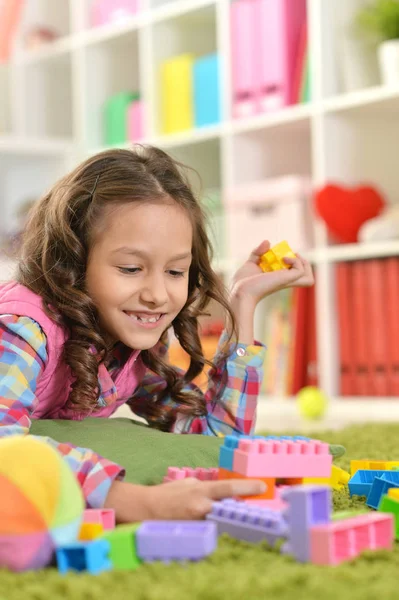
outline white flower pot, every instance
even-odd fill
[[[384,41],[378,48],[378,55],[381,77],[382,84],[387,85],[399,85],[399,39]]]

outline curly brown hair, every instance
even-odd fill
[[[223,306],[229,325],[229,338],[220,356],[221,361],[227,356],[230,343],[236,336],[236,324],[222,283],[211,266],[212,250],[206,231],[206,217],[190,186],[185,168],[160,149],[138,145],[131,149],[118,149],[108,150],[91,157],[60,180],[36,205],[31,213],[24,235],[17,277],[17,281],[42,297],[45,311],[54,321],[65,328],[67,335],[64,351],[64,358],[75,378],[68,401],[69,406],[89,414],[96,409],[100,391],[98,387],[98,365],[109,358],[109,349],[99,323],[99,316],[95,305],[85,289],[85,276],[88,257],[96,228],[106,208],[127,203],[160,200],[169,197],[186,210],[193,227],[192,261],[189,272],[187,303],[171,324],[180,344],[190,357],[190,364],[183,376],[153,349],[140,351],[145,366],[166,381],[166,387],[148,407],[147,419],[160,429],[168,430],[176,417],[176,412],[167,412],[162,409],[162,400],[169,394],[178,405],[178,411],[189,416],[201,416],[207,413],[203,394],[198,390],[184,390],[185,386],[201,373],[205,365],[216,366],[205,359],[200,342],[198,317],[203,315],[211,299]]]

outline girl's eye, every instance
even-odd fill
[[[140,272],[140,268],[136,267],[118,267],[119,271],[125,274],[133,274],[138,272],[139,270]]]
[[[183,277],[185,273],[183,270],[183,272],[171,270],[168,271],[171,276],[174,277],[178,278],[179,277]]]

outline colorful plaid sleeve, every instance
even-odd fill
[[[263,365],[266,351],[264,346],[256,342],[252,345],[238,344],[235,350],[227,360],[221,360],[219,350],[216,355],[214,361],[215,366],[209,373],[208,386],[204,394],[208,413],[202,417],[188,419],[178,418],[173,429],[174,433],[189,433],[219,436],[249,434],[253,432],[255,426],[257,402],[263,377]],[[165,389],[166,385],[164,380],[148,371],[141,385],[129,403],[133,411],[141,417],[146,417],[146,406],[152,399],[154,395]],[[166,397],[163,402],[166,409],[170,410],[176,408],[176,404],[170,397]],[[167,345],[163,344],[159,350],[164,358],[167,354]],[[225,333],[218,344],[220,350],[225,340]],[[194,389],[196,385],[190,384],[187,389]],[[148,422],[150,426],[157,426],[156,422]]]
[[[29,433],[31,422],[31,416],[37,404],[35,393],[38,379],[43,370],[47,358],[46,345],[46,337],[38,324],[29,318],[12,315],[0,315],[0,437],[21,434],[25,435]],[[99,508],[103,506],[110,487],[114,479],[123,477],[124,471],[121,467],[87,449],[76,447],[71,444],[59,443],[47,437],[37,437],[60,452],[75,473],[81,485],[88,508]]]

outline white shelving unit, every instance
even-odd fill
[[[361,181],[374,182],[392,202],[399,200],[399,181],[395,158],[399,131],[399,89],[381,87],[371,59],[369,71],[364,70],[365,56],[348,33],[353,14],[364,0],[308,0],[308,28],[312,70],[310,103],[250,118],[232,120],[230,68],[229,0],[142,0],[141,12],[123,23],[114,23],[93,30],[89,26],[90,0],[27,0],[22,32],[35,22],[54,26],[63,36],[53,44],[30,53],[23,50],[22,39],[17,41],[15,55],[10,63],[0,67],[0,194],[7,225],[13,207],[28,195],[39,194],[67,168],[88,155],[103,149],[102,114],[103,102],[112,94],[136,88],[140,89],[146,112],[147,142],[161,147],[200,172],[205,188],[225,188],[261,178],[297,174],[309,176],[316,187],[330,180],[353,185]],[[218,51],[221,62],[221,123],[216,126],[165,136],[159,134],[159,107],[158,68],[160,61],[182,51],[205,53]],[[370,245],[332,245],[322,223],[315,220],[315,247],[308,254],[315,266],[318,281],[317,292],[318,352],[320,384],[332,399],[338,401],[339,368],[334,280],[334,264],[338,261],[399,254],[399,241]],[[348,83],[348,64],[360,75],[355,85]],[[229,260],[221,260],[222,267],[229,275],[234,267]],[[378,401],[389,411],[393,400]],[[357,405],[358,400],[345,399],[345,405]],[[361,402],[363,414],[368,415],[365,407],[374,403]]]

